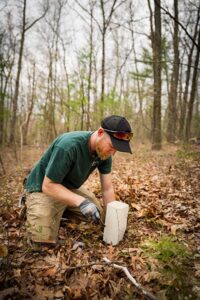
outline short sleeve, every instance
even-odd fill
[[[110,157],[106,160],[102,161],[98,167],[99,172],[102,174],[109,174],[111,172],[112,164],[112,158]]]
[[[62,148],[57,146],[55,146],[50,157],[50,159],[46,168],[45,175],[53,181],[57,183],[62,183],[63,180],[65,176],[66,176],[70,169],[72,164],[73,164],[72,154],[72,150],[66,151]]]

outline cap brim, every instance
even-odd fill
[[[127,152],[132,154],[132,151],[130,146],[129,141],[126,141],[117,139],[110,135],[111,141],[114,148],[118,151],[123,152]]]

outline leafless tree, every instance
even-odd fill
[[[152,149],[158,150],[161,149],[161,51],[161,17],[160,4],[160,0],[156,1],[157,0],[154,0],[154,28],[153,25],[153,12],[151,7],[150,0],[148,0],[148,4],[150,12],[151,39],[152,44],[153,56],[153,63],[154,85],[154,96],[153,109],[152,132]]]
[[[179,18],[178,11],[178,0],[174,0],[174,13],[175,19],[174,23],[173,42],[173,66],[170,83],[170,88],[168,100],[168,119],[167,134],[167,138],[168,142],[175,142],[176,136],[177,115],[177,92],[178,88],[179,70],[179,29],[178,22]]]
[[[23,0],[22,3],[22,20],[20,36],[19,54],[18,58],[17,69],[17,73],[15,83],[14,94],[12,102],[12,107],[13,105],[11,124],[10,139],[10,143],[15,143],[16,122],[17,118],[18,97],[19,95],[20,77],[22,68],[22,64],[23,54],[24,50],[25,38],[27,31],[31,28],[44,17],[48,9],[48,5],[46,6],[44,11],[41,16],[40,16],[33,21],[29,24],[28,25],[26,14],[27,0]]]
[[[187,103],[189,92],[190,87],[190,83],[191,75],[193,67],[193,55],[195,47],[195,45],[193,42],[192,44],[190,43],[187,48],[188,48],[187,57],[187,61],[186,72],[183,95],[182,99],[182,103],[180,112],[179,127],[179,138],[182,140],[184,138],[185,128],[186,117],[187,107]],[[200,6],[199,6],[197,11],[195,25],[194,24],[193,35],[193,40],[196,40],[198,32],[198,28],[200,23]],[[187,45],[187,41],[188,40],[184,39],[184,44]]]
[[[34,106],[36,98],[36,89],[37,85],[36,76],[36,69],[35,62],[33,62],[32,67],[32,77],[30,73],[29,78],[29,92],[27,96],[28,108],[28,109],[25,114],[25,118],[21,126],[21,144],[23,145],[27,145],[28,132],[29,128],[30,121]]]
[[[6,128],[6,123],[8,119],[8,117],[6,114],[6,108],[8,105],[8,100],[9,102],[8,96],[8,92],[9,84],[11,80],[11,75],[13,70],[15,58],[16,40],[13,33],[13,26],[10,12],[9,11],[6,15],[6,17],[5,28],[1,30],[0,35],[0,144],[2,144],[6,142],[6,137],[7,133]]]
[[[198,28],[198,35],[197,44],[198,46],[196,50],[196,54],[194,68],[192,79],[191,91],[190,94],[189,98],[187,116],[186,120],[185,137],[185,141],[188,141],[190,137],[191,131],[192,114],[193,114],[194,103],[197,92],[197,88],[198,70],[200,53],[199,48],[200,50],[200,28]]]
[[[61,36],[61,29],[62,15],[66,4],[66,0],[60,0],[51,4],[51,10],[45,19],[45,26],[46,30],[45,32],[41,31],[41,35],[43,39],[46,49],[47,54],[46,58],[47,64],[47,79],[45,95],[44,111],[44,115],[45,133],[44,133],[46,141],[51,141],[58,133],[56,125],[57,109],[57,102],[61,95],[60,88],[61,83],[60,76],[58,70],[60,66],[61,49],[64,50],[64,56],[65,54],[65,45],[63,40]],[[65,76],[68,81],[68,75],[67,71],[66,60],[64,59]],[[62,106],[62,99],[61,104]]]

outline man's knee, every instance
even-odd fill
[[[65,206],[61,204],[60,205],[56,203],[52,200],[46,195],[42,193],[33,193],[28,195],[27,200],[27,219],[26,223],[28,235],[33,241],[44,242],[54,242],[56,241],[60,223],[60,220]]]

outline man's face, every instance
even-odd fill
[[[112,145],[111,139],[110,138],[108,134],[104,131],[97,139],[96,142],[96,152],[97,154],[101,160],[105,160],[109,158],[111,156],[115,154],[116,150]]]

